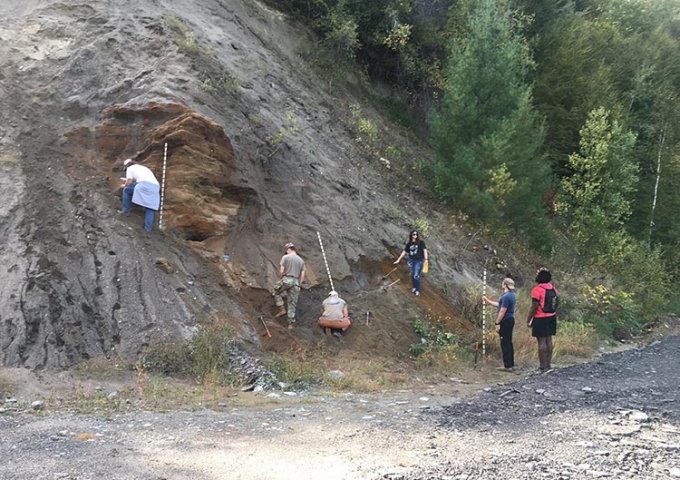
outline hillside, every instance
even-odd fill
[[[450,212],[436,207],[411,163],[427,156],[365,102],[361,87],[331,84],[296,53],[315,41],[300,24],[259,2],[200,0],[188,6],[150,0],[88,3],[28,0],[18,5],[0,5],[1,167],[3,171],[0,254],[5,271],[0,282],[0,363],[37,369],[64,368],[93,357],[114,355],[133,362],[148,345],[172,339],[189,338],[199,325],[222,319],[233,325],[244,348],[254,354],[310,348],[326,349],[338,362],[370,358],[390,364],[407,361],[409,345],[418,340],[412,328],[413,320],[427,316],[446,322],[450,328],[471,329],[470,325],[457,325],[455,310],[469,284],[479,284],[482,265],[493,265],[493,248],[483,249],[477,235],[460,230]],[[145,235],[140,211],[127,218],[120,215],[119,190],[122,161],[129,156],[153,169],[161,179],[164,143],[168,143],[163,229]],[[273,318],[274,304],[271,292],[284,243],[292,240],[307,263],[309,288],[300,294],[297,329],[289,333]],[[415,220],[425,219],[432,265],[421,298],[412,297],[405,264],[385,279]],[[321,233],[335,286],[348,301],[355,326],[341,341],[325,343],[315,323],[320,304],[330,288],[316,234]],[[352,106],[361,104],[361,114],[378,124],[381,142],[404,154],[376,160],[357,137]],[[274,335],[266,339],[258,315],[264,315]],[[525,277],[519,268],[510,266],[521,287]],[[383,287],[398,278],[399,282],[389,290]],[[500,278],[508,268],[494,272]]]

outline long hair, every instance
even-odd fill
[[[413,243],[418,244],[420,240],[420,235],[418,231],[416,230],[412,230],[409,234],[408,241],[407,239],[407,244],[409,243]],[[414,234],[417,235],[415,240],[413,240],[413,236]]]

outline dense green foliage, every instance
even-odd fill
[[[601,263],[605,263],[622,251],[628,237],[625,226],[630,214],[630,198],[638,182],[638,169],[632,160],[632,151],[635,141],[634,135],[629,132],[625,132],[617,121],[609,119],[609,114],[602,107],[591,113],[581,133],[581,151],[569,156],[568,165],[573,174],[562,179],[557,209],[567,220],[566,229],[575,241],[579,252],[589,252],[589,260],[603,259]]]
[[[542,196],[550,184],[549,168],[541,153],[544,135],[541,119],[532,105],[532,89],[527,79],[531,61],[526,43],[515,30],[512,14],[507,5],[495,0],[480,0],[462,14],[466,18],[464,31],[450,39],[449,67],[446,72],[447,82],[442,100],[432,116],[432,136],[438,159],[432,170],[435,189],[441,196],[481,220],[509,223],[532,234],[530,238],[541,241],[537,246],[544,244],[545,236],[538,233],[547,231]]]
[[[580,270],[607,292],[608,309],[591,307],[591,314],[630,331],[640,327],[669,305],[669,280],[680,278],[680,223],[674,219],[680,208],[680,2],[676,0],[284,0],[272,2],[306,20],[319,34],[321,49],[340,66],[368,74],[369,78],[389,86],[419,118],[430,118],[426,126],[415,130],[432,143],[437,159],[425,167],[439,196],[474,219],[520,232],[543,250],[557,253],[549,261],[556,265],[576,257]]]

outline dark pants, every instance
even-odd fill
[[[514,316],[501,321],[499,334],[500,336],[500,344],[502,353],[503,363],[505,368],[510,368],[514,367],[514,350],[512,340],[512,336],[515,323]]]

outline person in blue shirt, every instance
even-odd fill
[[[495,329],[499,333],[503,362],[505,371],[514,371],[514,350],[512,340],[512,336],[515,323],[514,314],[516,300],[514,279],[505,277],[502,282],[503,293],[497,301],[493,301],[485,296],[482,297],[483,302],[497,307],[497,314],[495,322]]]

